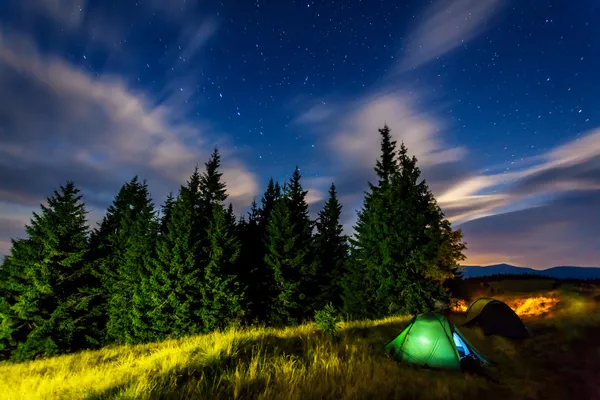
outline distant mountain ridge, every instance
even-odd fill
[[[487,266],[464,266],[463,278],[483,277],[493,275],[518,275],[529,274],[558,279],[600,279],[600,267],[559,266],[543,270],[538,270],[525,267],[519,267],[507,264],[499,264]]]

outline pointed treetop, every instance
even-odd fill
[[[180,187],[180,194],[185,191],[189,192],[192,196],[198,195],[199,191],[201,179],[201,175],[199,171],[199,166],[197,163],[194,167],[194,170],[190,177],[186,182],[186,184]]]
[[[398,153],[398,163],[400,167],[402,172],[402,176],[414,185],[416,185],[419,179],[421,173],[420,169],[417,165],[418,160],[417,160],[416,156],[408,157],[408,152],[406,147],[403,142]]]
[[[223,204],[227,197],[225,184],[222,180],[222,174],[219,170],[220,166],[220,155],[216,145],[209,159],[205,164],[206,169],[201,178],[202,193],[206,202]]]
[[[335,230],[339,224],[339,220],[341,215],[342,206],[337,197],[337,193],[336,188],[334,183],[332,183],[329,190],[329,197],[325,203],[322,210],[319,212],[319,216],[317,222],[316,221],[318,231],[325,231],[329,229]],[[341,229],[340,232],[341,235]]]
[[[378,130],[381,136],[381,154],[380,159],[377,160],[375,170],[380,179],[380,183],[389,183],[391,176],[399,170],[396,160],[396,141],[392,140],[391,132],[388,126],[384,124],[384,127]]]

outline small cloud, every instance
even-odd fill
[[[320,123],[327,120],[334,113],[334,109],[330,106],[321,103],[313,106],[308,110],[302,114],[297,117],[294,121],[295,123],[306,124],[313,124]]]
[[[308,189],[306,197],[306,200],[307,204],[311,205],[322,201],[325,199],[323,192],[320,191],[316,189]]]
[[[414,96],[395,94],[397,95],[372,96],[362,101],[359,108],[351,111],[351,116],[342,123],[330,143],[330,148],[341,158],[343,163],[372,169],[380,151],[380,142],[379,137],[374,127],[382,127],[385,122],[390,126],[393,138],[398,141],[398,146],[402,140],[411,153],[417,156],[421,167],[454,162],[463,158],[467,151],[461,147],[449,147],[444,145],[438,134],[441,126],[440,122],[430,115],[417,109],[414,102]]]
[[[418,24],[408,36],[408,43],[403,49],[399,71],[403,72],[418,67],[463,45],[488,28],[492,16],[497,13],[503,4],[502,0],[436,0],[426,11]]]
[[[61,25],[71,29],[75,29],[80,27],[84,20],[88,6],[87,0],[34,0],[23,3],[28,6],[32,12],[38,12],[43,15],[51,18]]]

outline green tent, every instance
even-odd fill
[[[406,328],[394,339],[384,346],[384,351],[400,361],[411,363],[433,368],[460,370],[462,360],[467,358],[477,360],[483,364],[490,364],[490,362],[480,355],[468,341],[446,317],[438,313],[419,314],[412,319]]]
[[[481,328],[485,335],[498,335],[513,339],[528,338],[530,334],[520,318],[508,305],[498,300],[491,298],[480,298],[470,305],[467,311],[463,326],[471,327],[476,326]]]

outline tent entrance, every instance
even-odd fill
[[[453,340],[458,352],[461,359],[465,357],[470,355],[471,353],[468,347],[455,331],[454,333],[453,331]]]

